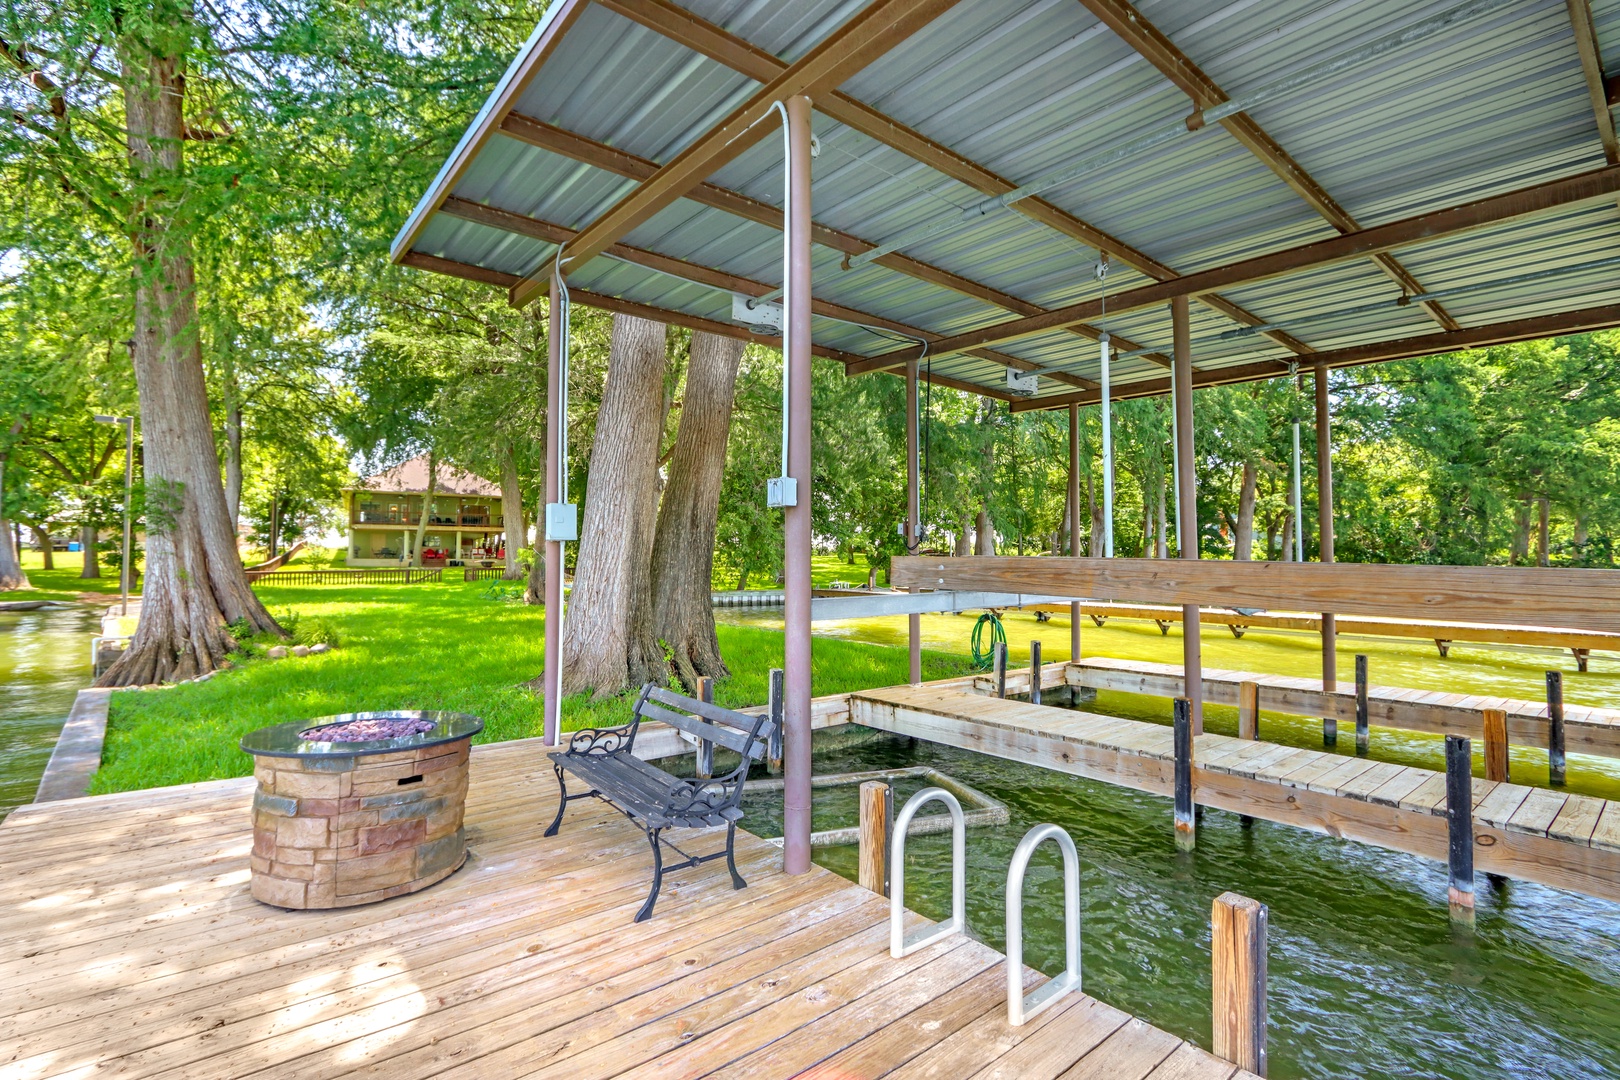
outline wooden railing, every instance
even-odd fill
[[[248,571],[247,576],[250,583],[288,584],[405,584],[442,581],[443,570],[438,568],[355,568],[350,569],[301,570],[295,571]]]
[[[1530,568],[1333,563],[1252,562],[1209,560],[989,556],[950,558],[918,556],[893,559],[891,581],[899,588],[1040,593],[1086,599],[1174,605],[1202,604],[1263,610],[1322,611],[1393,618],[1414,618],[1500,625],[1530,624],[1613,633],[1620,630],[1620,571],[1599,569]]]
[[[498,579],[504,576],[505,570],[504,564],[492,567],[466,567],[463,571],[463,580],[467,582],[490,579]]]

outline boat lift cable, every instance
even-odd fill
[[[1198,133],[1227,118],[1324,81],[1341,72],[1450,29],[1463,22],[1508,6],[1513,0],[1471,0],[1361,46],[1338,57],[1309,66],[1221,104],[1197,111],[1189,116],[1048,173],[1010,191],[982,200],[953,217],[936,219],[901,231],[897,236],[845,261],[848,268],[858,267],[984,216],[1009,208],[1013,204],[1100,171],[1148,149]]]

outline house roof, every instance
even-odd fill
[[[428,463],[426,455],[421,455],[367,478],[362,479],[353,490],[397,494],[426,494],[428,478]],[[498,498],[502,495],[498,486],[474,474],[440,463],[437,472],[435,494]]]
[[[987,0],[556,0],[394,241],[394,261],[510,288],[515,304],[540,292],[560,248],[575,301],[743,337],[731,294],[762,295],[779,283],[783,147],[769,102],[785,94],[808,93],[820,151],[812,170],[814,349],[856,374],[901,366],[930,339],[924,378],[1008,400],[1007,368],[1039,371],[1039,391],[1015,410],[1096,400],[1101,331],[1113,339],[1112,392],[1119,398],[1166,391],[1172,297],[1191,296],[1194,385],[1277,376],[1296,363],[1359,364],[1620,324],[1620,153],[1613,110],[1620,90],[1602,62],[1620,59],[1620,0],[1450,0],[1442,5],[1396,0]],[[1112,260],[1104,309],[1093,267],[1101,250]]]

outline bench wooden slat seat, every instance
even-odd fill
[[[652,850],[654,876],[649,896],[633,921],[649,919],[666,870],[682,869],[725,857],[736,890],[747,886],[735,867],[734,847],[736,824],[741,817],[740,800],[750,766],[764,757],[778,725],[769,715],[748,716],[650,684],[641,689],[629,724],[615,728],[583,730],[572,734],[568,749],[550,754],[561,792],[557,816],[544,835],[556,836],[570,800],[593,797],[606,801],[644,829]],[[643,719],[661,721],[698,740],[723,746],[739,754],[741,763],[730,773],[714,779],[680,779],[633,755],[636,735]],[[727,827],[726,849],[703,856],[692,856],[661,837],[664,830],[674,828],[712,828]],[[589,785],[590,791],[568,794],[565,773],[571,773]],[[685,860],[666,867],[662,859],[665,845]]]

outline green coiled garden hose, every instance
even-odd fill
[[[989,670],[994,662],[994,645],[1005,644],[1007,640],[1004,627],[997,613],[987,610],[975,623],[971,637],[971,656],[973,665],[976,670]],[[989,642],[984,642],[984,631],[987,623],[990,627]]]

